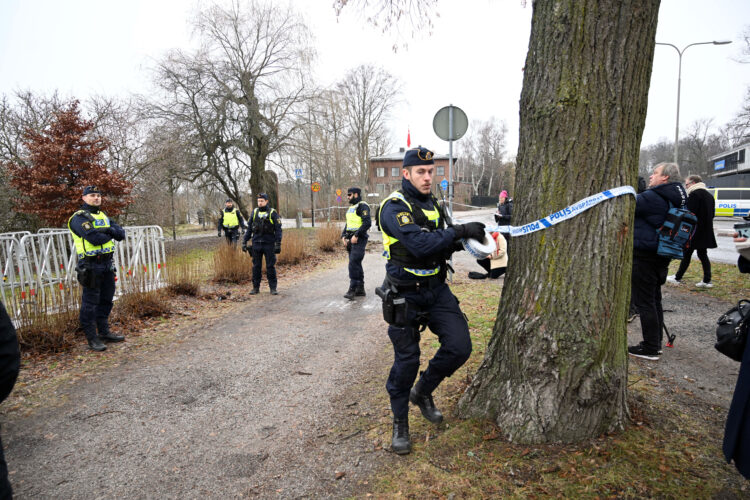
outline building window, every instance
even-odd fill
[[[391,170],[391,177],[399,177],[400,173],[399,171],[399,167],[392,167]]]
[[[385,168],[381,167],[382,168],[376,168],[376,176],[379,177],[385,177]]]
[[[440,176],[444,176],[445,174],[445,167],[443,166],[438,166],[437,169],[437,175]]]
[[[377,192],[384,193],[385,191],[385,184],[377,184],[376,187]]]

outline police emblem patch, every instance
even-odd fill
[[[396,217],[398,221],[400,226],[403,226],[408,224],[412,224],[414,223],[411,212],[399,212]]]
[[[84,222],[82,225],[83,229],[88,231],[89,230],[93,227],[92,226],[90,222]]]
[[[363,210],[362,216],[364,217],[368,216],[368,210],[364,209],[366,210]]]

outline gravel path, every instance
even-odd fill
[[[343,496],[374,467],[374,457],[358,458],[374,449],[362,436],[338,436],[338,426],[356,402],[340,398],[367,373],[368,364],[381,365],[388,344],[379,312],[379,300],[371,291],[384,273],[382,261],[374,251],[365,257],[368,297],[351,302],[342,298],[348,284],[345,266],[319,273],[294,285],[279,283],[280,296],[270,296],[265,282],[261,294],[217,320],[198,320],[178,333],[174,343],[156,352],[132,356],[116,367],[72,384],[61,407],[44,409],[26,418],[16,418],[4,425],[3,435],[17,498],[232,498],[257,495],[289,498]]]

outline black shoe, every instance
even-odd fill
[[[278,292],[276,288],[271,288],[270,290],[270,294],[273,295],[278,295]]]
[[[628,347],[629,354],[638,357],[645,359],[652,360],[660,360],[660,353],[646,348],[640,344],[638,345]]]
[[[106,350],[106,345],[104,345],[98,337],[95,337],[91,339],[88,339],[88,344],[90,349],[96,351],[102,351]]]
[[[102,328],[98,328],[99,332],[98,334],[98,338],[106,342],[121,342],[125,340],[124,336],[114,334],[110,331],[108,325]]]
[[[423,416],[429,421],[436,424],[440,424],[443,420],[443,414],[436,408],[431,394],[421,394],[422,380],[420,379],[410,392],[409,399],[411,403],[418,406]]]
[[[489,274],[472,271],[471,270],[468,274],[468,278],[473,279],[485,279],[489,276],[487,275]]]
[[[259,288],[254,288],[248,293],[251,295],[255,295],[259,294]]]
[[[366,292],[363,284],[357,286],[355,292],[355,296],[366,296]]]
[[[392,452],[401,455],[407,454],[411,452],[411,445],[409,431],[408,418],[401,419],[393,418]]]
[[[356,288],[354,287],[350,287],[348,291],[344,294],[344,298],[348,299],[349,300],[353,300],[356,295]]]

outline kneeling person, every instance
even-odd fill
[[[432,394],[441,381],[452,374],[467,361],[471,352],[471,343],[468,325],[456,298],[445,283],[447,260],[453,251],[460,247],[458,241],[463,238],[484,239],[484,224],[476,222],[448,227],[441,209],[431,192],[434,170],[433,152],[421,147],[406,152],[403,162],[401,189],[389,195],[381,205],[379,215],[386,257],[386,278],[381,289],[387,291],[384,295],[384,316],[390,310],[388,333],[394,349],[394,361],[386,385],[394,414],[392,448],[398,455],[411,452],[408,422],[408,401],[418,406],[425,418],[434,423],[441,423],[443,416],[434,404]],[[420,363],[420,331],[425,325],[438,337],[440,347],[415,385]],[[396,301],[390,300],[394,295],[406,300],[406,307],[397,310]]]

